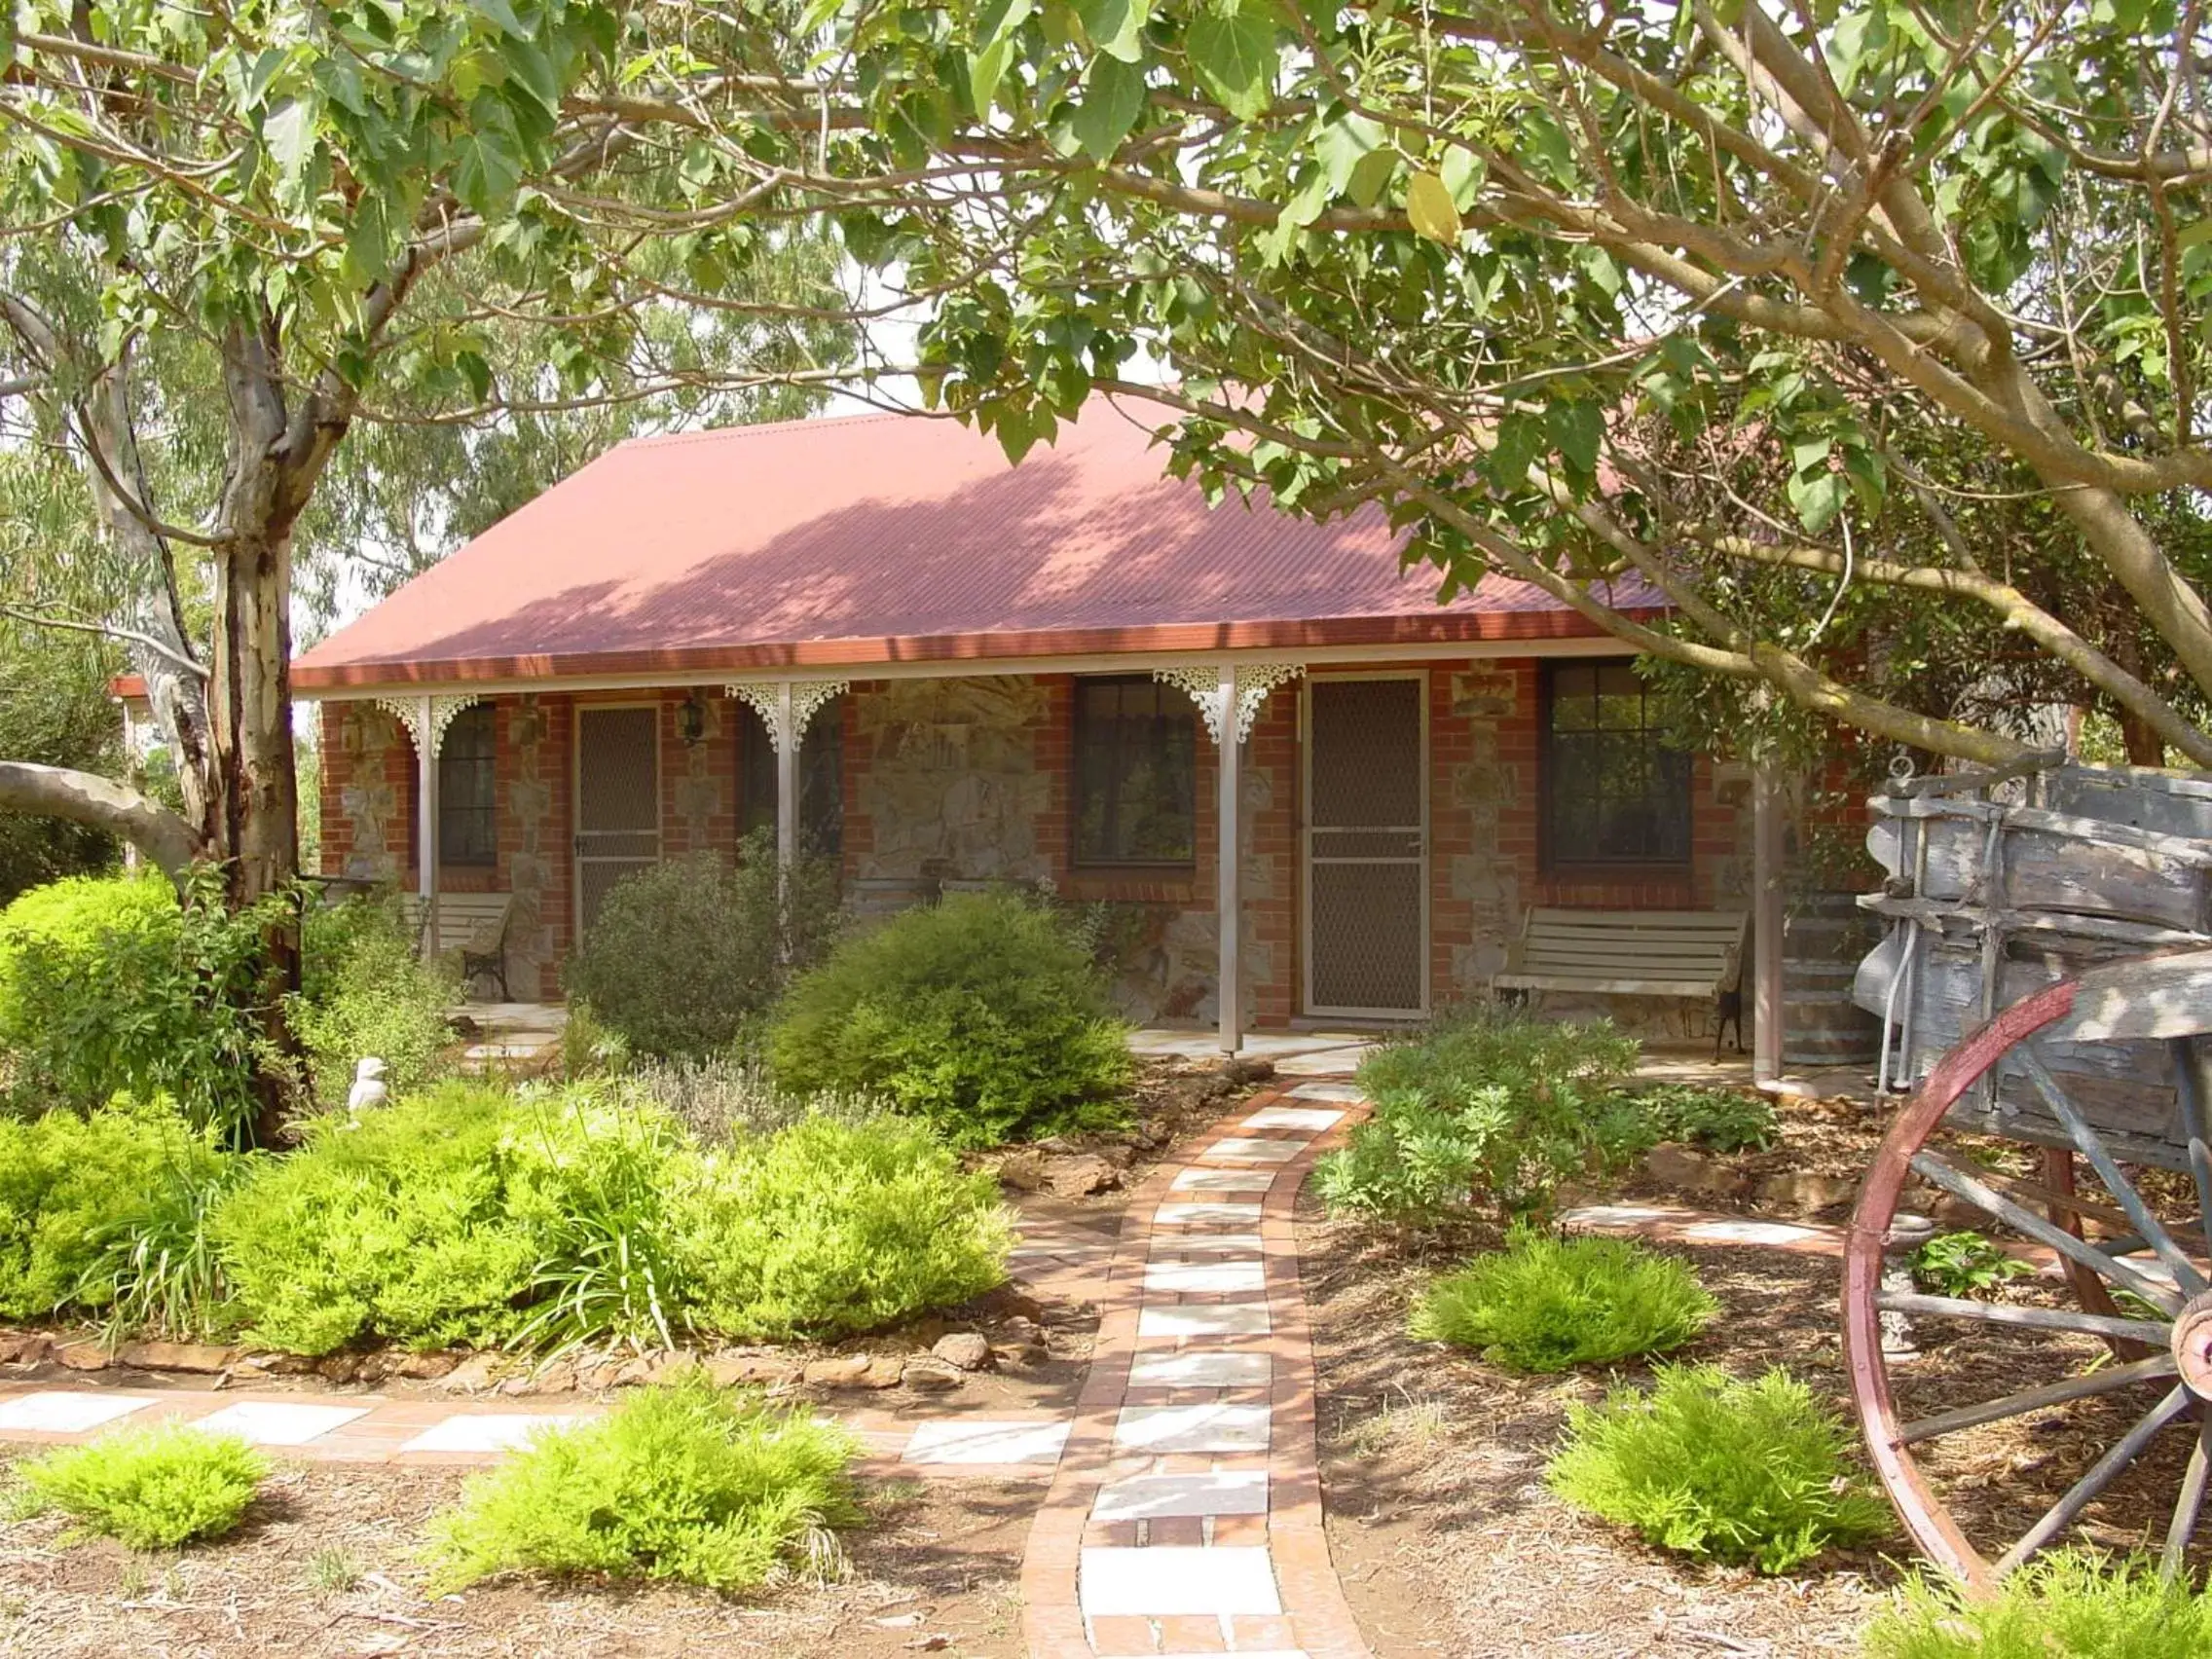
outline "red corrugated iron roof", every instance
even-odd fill
[[[1495,576],[1441,608],[1433,570],[1400,573],[1397,537],[1375,509],[1323,526],[1234,500],[1209,510],[1198,487],[1168,478],[1148,427],[1104,399],[1013,468],[993,439],[949,421],[891,415],[804,421],[633,441],[613,449],[463,547],[297,660],[292,681],[303,691],[360,685],[879,664],[883,662],[1588,636],[1594,628],[1536,588]]]

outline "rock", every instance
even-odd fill
[[[1149,1117],[1140,1121],[1133,1132],[1140,1143],[1149,1150],[1157,1150],[1170,1141],[1172,1130],[1166,1119],[1159,1117]]]
[[[886,1355],[872,1358],[860,1381],[862,1386],[879,1390],[897,1387],[902,1381],[905,1363],[900,1356]]]
[[[1723,1197],[1741,1194],[1745,1184],[1743,1178],[1715,1162],[1710,1155],[1678,1143],[1662,1143],[1651,1150],[1644,1159],[1644,1170],[1650,1179],[1662,1186]]]
[[[800,1367],[794,1362],[776,1355],[733,1355],[711,1359],[705,1364],[709,1377],[719,1386],[756,1385],[771,1387],[787,1386],[800,1377]]]
[[[863,1384],[871,1362],[869,1356],[861,1354],[830,1356],[807,1362],[802,1373],[803,1381],[809,1385],[834,1388]]]
[[[956,1332],[943,1337],[935,1344],[931,1351],[934,1356],[963,1371],[973,1372],[986,1368],[991,1360],[990,1345],[985,1337],[976,1332]]]
[[[1018,1149],[1008,1153],[999,1160],[995,1172],[1002,1185],[1018,1192],[1035,1192],[1041,1190],[1047,1183],[1047,1169],[1044,1158],[1031,1149]]]
[[[52,1350],[51,1341],[42,1334],[12,1332],[0,1334],[0,1364],[31,1365],[46,1359]]]
[[[452,1393],[469,1393],[486,1391],[495,1384],[501,1367],[502,1356],[490,1352],[478,1352],[465,1359],[439,1381],[440,1391]]]
[[[624,1362],[608,1360],[578,1371],[578,1387],[593,1391],[604,1391],[614,1386],[624,1367]]]
[[[335,1382],[346,1383],[354,1381],[362,1369],[362,1358],[356,1354],[340,1351],[323,1356],[315,1365],[315,1374]]]
[[[903,1369],[903,1380],[906,1387],[929,1392],[947,1391],[959,1387],[963,1381],[963,1372],[933,1356],[923,1356],[907,1361]]]
[[[1812,1213],[1850,1201],[1857,1195],[1858,1183],[1848,1178],[1797,1172],[1783,1172],[1762,1178],[1757,1185],[1756,1195],[1761,1202],[1798,1213]]]
[[[1273,1062],[1264,1058],[1231,1058],[1222,1065],[1222,1076],[1235,1088],[1272,1079],[1277,1071]]]
[[[147,1341],[125,1344],[118,1353],[119,1363],[148,1369],[213,1374],[230,1369],[238,1357],[236,1349],[226,1346]]]
[[[1121,1171],[1105,1159],[1093,1154],[1081,1154],[1053,1159],[1047,1166],[1048,1187],[1054,1196],[1064,1198],[1087,1197],[1120,1186]]]
[[[643,1385],[653,1382],[661,1368],[661,1362],[651,1357],[640,1356],[620,1364],[612,1379],[612,1385],[619,1387]]]
[[[285,1352],[269,1352],[250,1356],[253,1362],[269,1374],[286,1376],[306,1376],[313,1373],[319,1361],[317,1356]]]
[[[1048,1318],[1048,1309],[1023,1280],[1016,1276],[965,1304],[968,1315],[985,1323],[1022,1319],[1041,1327]]]
[[[111,1363],[111,1354],[104,1345],[96,1341],[82,1341],[62,1345],[54,1356],[65,1368],[76,1371],[88,1372],[103,1370]]]
[[[395,1376],[414,1381],[434,1381],[444,1378],[456,1370],[460,1362],[454,1354],[431,1351],[427,1352],[409,1352],[399,1357],[393,1368]]]
[[[370,1384],[381,1382],[397,1374],[401,1356],[385,1351],[378,1351],[362,1356],[354,1376],[354,1382]]]
[[[530,1379],[534,1393],[561,1393],[572,1391],[576,1385],[577,1378],[576,1366],[564,1360],[542,1367],[532,1373]]]

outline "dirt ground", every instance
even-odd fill
[[[662,1659],[708,1653],[883,1659],[927,1651],[977,1659],[1019,1659],[1017,1581],[1023,1540],[1044,1483],[876,1482],[866,1493],[870,1524],[846,1535],[846,1558],[827,1579],[795,1578],[743,1603],[685,1588],[499,1583],[426,1602],[418,1543],[424,1522],[460,1493],[461,1471],[286,1465],[237,1534],[218,1545],[166,1555],[136,1555],[103,1539],[63,1544],[66,1523],[46,1517],[0,1530],[0,1655],[58,1659],[159,1655],[166,1659],[246,1659],[246,1655],[376,1656],[456,1659],[551,1655],[567,1659]]]
[[[1548,1659],[1855,1654],[1859,1628],[1914,1558],[1902,1534],[1868,1552],[1834,1552],[1798,1574],[1777,1578],[1692,1564],[1648,1548],[1625,1530],[1580,1516],[1542,1486],[1542,1468],[1563,1432],[1567,1402],[1601,1397],[1605,1375],[1523,1379],[1405,1333],[1408,1307],[1429,1276],[1498,1241],[1481,1229],[1426,1239],[1327,1219],[1309,1198],[1301,1208],[1302,1259],[1315,1335],[1324,1484],[1331,1544],[1356,1616],[1380,1659],[1479,1654]],[[1716,1362],[1743,1376],[1781,1364],[1845,1411],[1848,1391],[1839,1334],[1840,1264],[1829,1259],[1740,1245],[1667,1248],[1690,1264],[1723,1309],[1706,1336],[1674,1357]],[[1930,1444],[1925,1460],[1948,1506],[1986,1554],[2019,1536],[2157,1396],[2139,1389],[1984,1426]],[[1919,1319],[1911,1332],[1919,1352],[1892,1368],[1900,1414],[1906,1420],[2077,1373],[2109,1358],[2090,1339]],[[1783,1171],[1856,1177],[1886,1124],[1880,1109],[1802,1101],[1785,1106],[1780,1148],[1724,1161],[1751,1179]],[[2111,1548],[2153,1547],[2161,1536],[2191,1437],[2178,1427],[2086,1512],[2086,1540]],[[1712,1194],[1676,1191],[1640,1177],[1584,1198],[1637,1197],[1715,1208]],[[1956,1141],[1954,1154],[2028,1173],[2030,1156],[1997,1143]],[[2000,1293],[2009,1301],[2065,1306],[2065,1291],[2050,1281],[2021,1281]],[[1716,1207],[1757,1214],[1759,1202],[1735,1198]],[[1624,1365],[1618,1379],[1642,1382],[1648,1370]],[[1820,1212],[1840,1221],[1848,1200]]]

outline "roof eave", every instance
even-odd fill
[[[389,687],[668,676],[672,681],[799,670],[843,671],[860,678],[872,667],[933,663],[958,665],[1039,659],[1242,651],[1494,644],[1602,638],[1604,631],[1571,609],[1438,612],[1405,615],[1246,622],[1162,624],[1131,628],[978,631],[950,635],[839,639],[645,650],[516,654],[317,664],[309,656],[292,667],[292,690],[306,696]],[[1623,610],[1637,619],[1659,615],[1658,609]]]

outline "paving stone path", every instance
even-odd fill
[[[1021,1574],[1029,1659],[1100,1659],[1236,1653],[1267,1659],[1370,1659],[1332,1567],[1324,1535],[1315,1447],[1314,1375],[1292,1220],[1296,1195],[1314,1160],[1362,1109],[1357,1091],[1344,1083],[1311,1081],[1255,1098],[1206,1135],[1188,1158],[1157,1167],[1134,1194],[1107,1277],[1091,1368],[1050,1492],[1033,1525]]]

